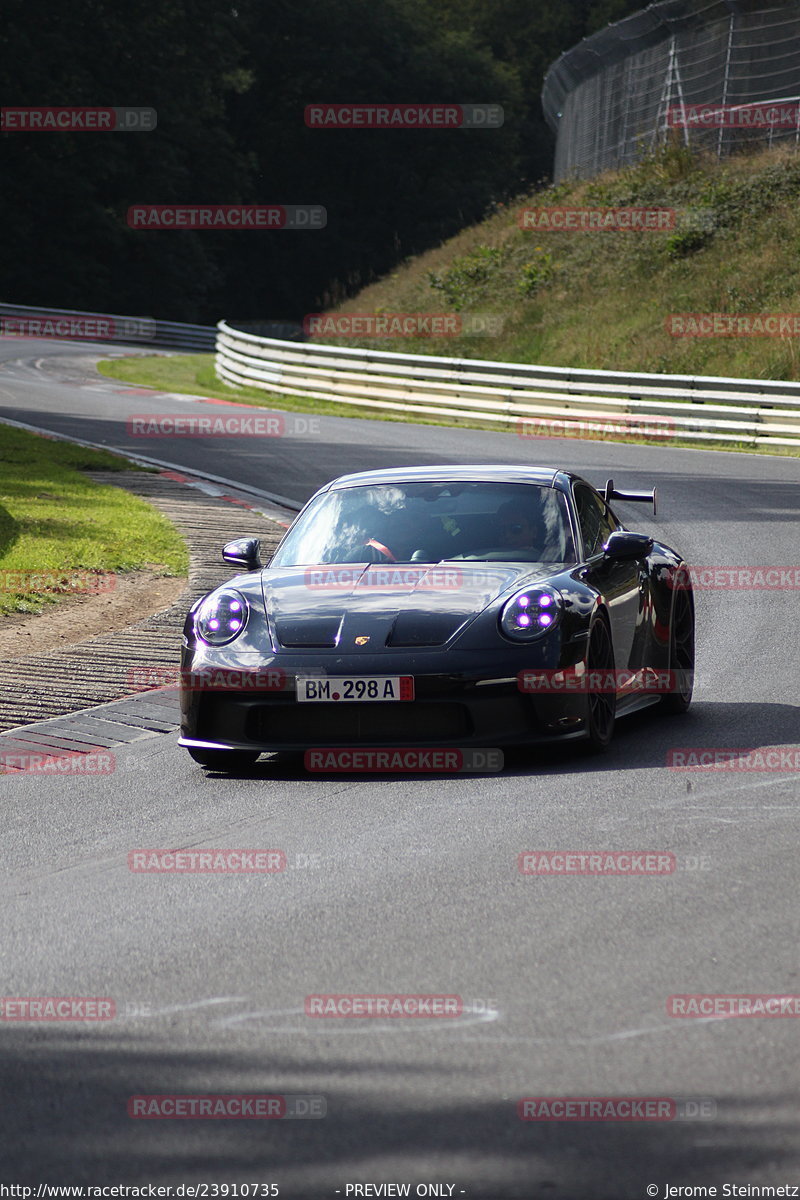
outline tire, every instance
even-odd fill
[[[661,702],[662,712],[673,714],[685,713],[691,704],[693,689],[695,661],[695,617],[692,591],[687,588],[678,588],[675,597],[670,625],[669,669],[680,672],[681,689],[664,694]]]
[[[590,692],[587,698],[587,721],[585,747],[586,751],[591,754],[605,753],[608,749],[613,736],[616,712],[616,694],[612,691]],[[604,616],[598,616],[591,628],[587,653],[587,671],[613,672],[615,666],[613,646],[608,621]]]
[[[192,760],[207,770],[230,772],[246,770],[252,767],[259,758],[259,752],[228,750],[208,750],[188,748],[188,752]]]

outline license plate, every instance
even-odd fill
[[[297,678],[297,702],[357,702],[410,701],[414,699],[414,679],[410,676],[367,676],[347,677],[325,676],[306,676]]]

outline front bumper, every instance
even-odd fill
[[[528,694],[519,689],[516,678],[521,670],[567,665],[556,645],[512,648],[488,665],[486,654],[426,654],[335,656],[284,655],[257,665],[264,671],[278,667],[285,676],[277,690],[181,690],[181,745],[189,747],[257,750],[261,752],[298,752],[323,747],[494,747],[541,743],[584,736],[588,698],[580,694]],[[297,703],[295,677],[302,674],[361,675],[410,674],[415,678],[415,700],[405,702],[343,702]],[[185,651],[184,672],[203,671],[214,665]],[[573,647],[572,661],[581,656],[583,645]]]

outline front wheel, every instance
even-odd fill
[[[695,618],[692,594],[687,588],[679,588],[675,598],[670,629],[670,643],[669,666],[675,677],[671,682],[675,689],[662,696],[662,710],[671,714],[687,712],[692,699],[695,662]]]
[[[226,772],[233,772],[249,769],[255,764],[259,757],[259,752],[187,748],[189,754],[193,761],[197,763],[205,769]]]
[[[587,654],[587,669],[589,673],[596,672],[606,681],[599,691],[589,693],[588,702],[586,750],[590,753],[602,753],[608,750],[614,731],[616,711],[616,694],[609,681],[613,679],[614,665],[614,654],[609,626],[606,619],[601,616],[596,619],[591,629]]]

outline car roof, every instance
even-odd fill
[[[558,476],[564,478],[569,474],[558,468],[509,464],[471,465],[442,464],[429,466],[381,469],[344,475],[333,480],[327,487],[332,490],[371,484],[393,484],[419,482],[499,482],[536,484],[540,486],[554,487]]]

